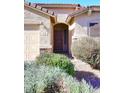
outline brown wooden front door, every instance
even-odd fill
[[[62,52],[63,50],[64,36],[64,31],[60,31],[62,30],[58,31],[60,30],[54,32],[54,52]]]
[[[68,36],[69,34],[68,29],[68,25],[61,23],[57,24],[54,26],[54,31],[53,36],[54,34],[53,39],[54,37],[53,42],[54,42],[53,47],[53,52],[63,53],[67,53],[68,51]]]

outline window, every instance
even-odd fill
[[[89,23],[89,27],[95,26],[95,25],[99,23]]]
[[[98,37],[99,35],[99,31],[100,33],[99,28],[99,23],[95,22],[92,22],[88,23],[88,28],[87,35],[91,37]]]

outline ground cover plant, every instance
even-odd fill
[[[34,63],[30,63],[26,62],[24,65],[24,92],[27,93],[99,93],[98,91],[94,89],[89,85],[84,81],[86,80],[82,80],[82,82],[79,82],[70,75],[69,75],[63,70],[58,67],[54,67],[41,65],[38,65]]]

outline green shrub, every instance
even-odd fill
[[[34,63],[28,64],[30,63],[26,64],[25,63],[26,70],[25,68],[24,77],[24,87],[25,93],[96,93],[94,92],[95,90],[83,80],[81,83],[79,82],[71,76],[66,73],[61,69],[57,67],[53,67],[37,65]],[[26,66],[27,65],[29,66]]]
[[[88,61],[88,62],[93,68],[100,69],[100,50],[98,49],[96,50],[94,50],[91,54],[91,56],[89,60]]]
[[[36,58],[36,62],[39,66],[39,64],[44,65],[52,66],[57,67],[61,67],[59,68],[66,70],[64,71],[71,75],[74,75],[75,74],[74,67],[70,60],[64,55],[60,54],[49,53],[45,53],[43,54],[42,54],[38,57]]]
[[[90,64],[93,68],[99,68],[100,66],[99,67],[100,61],[100,46],[99,42],[95,41],[93,38],[87,37],[83,37],[78,40],[73,42],[72,47],[72,53],[76,58],[81,59],[81,60],[86,62]]]

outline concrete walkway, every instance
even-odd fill
[[[77,80],[81,81],[83,79],[87,81],[87,83],[89,83],[95,88],[99,88],[100,86],[100,71],[98,70],[92,69],[90,65],[84,62],[83,62],[80,60],[73,58],[75,59],[71,59],[71,61],[74,65],[76,73],[75,78],[76,76]]]
[[[100,71],[95,69],[92,69],[90,65],[86,63],[81,61],[82,60],[75,59],[71,59],[71,62],[74,64],[76,72],[77,71],[86,71],[87,73],[87,71],[92,73],[98,77],[100,77]]]

